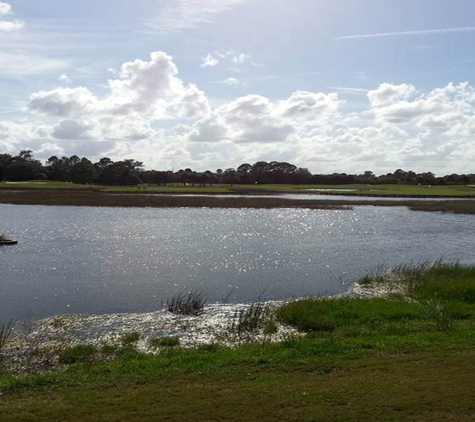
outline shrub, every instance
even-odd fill
[[[173,313],[185,315],[199,315],[203,310],[205,306],[207,299],[203,292],[192,291],[187,293],[177,293],[168,300],[167,299],[166,306],[168,311]]]

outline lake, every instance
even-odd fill
[[[160,208],[112,208],[0,205],[0,230],[21,242],[16,246],[0,246],[0,319],[38,318],[63,313],[98,313],[151,311],[161,309],[163,303],[176,292],[199,290],[205,292],[211,301],[219,301],[228,296],[230,302],[282,299],[317,294],[331,295],[345,292],[350,287],[350,281],[380,266],[389,267],[394,265],[442,258],[457,259],[464,263],[475,263],[475,216],[414,212],[402,207],[356,207],[352,210]]]

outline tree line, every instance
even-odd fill
[[[85,157],[81,158],[75,155],[68,157],[52,156],[44,163],[34,158],[31,150],[21,150],[18,155],[0,154],[0,180],[16,182],[34,180],[47,180],[84,184],[125,185],[151,184],[163,186],[177,184],[196,186],[207,186],[215,184],[324,184],[329,185],[352,184],[415,184],[432,185],[475,184],[475,174],[454,174],[438,177],[430,172],[419,173],[397,169],[395,172],[377,176],[372,171],[366,171],[361,174],[334,173],[330,174],[312,174],[307,168],[300,168],[290,163],[273,161],[259,161],[253,164],[245,163],[236,168],[218,169],[214,172],[210,171],[196,172],[189,168],[171,171],[145,170],[142,162],[131,159],[115,161],[105,157],[94,163]]]

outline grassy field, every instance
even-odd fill
[[[401,267],[383,275],[370,276],[360,280],[361,288],[384,288],[390,295],[386,298],[307,299],[291,302],[277,310],[273,317],[300,330],[302,334],[289,336],[279,343],[252,342],[233,349],[213,344],[189,350],[164,346],[157,356],[143,355],[125,344],[109,362],[95,360],[93,353],[70,353],[68,370],[48,374],[13,377],[5,373],[0,382],[0,421],[122,421],[127,420],[150,421],[276,421],[474,421],[475,415],[475,268],[452,264],[422,265],[417,268]]]
[[[129,186],[111,186],[87,185],[59,182],[32,181],[24,183],[16,183],[0,182],[0,189],[32,189],[87,190],[106,192],[127,193],[138,192],[180,194],[222,194],[245,193],[253,194],[266,193],[305,193],[371,196],[434,197],[466,197],[475,196],[475,186],[429,186],[407,185],[216,185],[204,187],[178,185],[166,187],[143,185],[137,187]]]

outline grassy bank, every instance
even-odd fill
[[[180,184],[165,186],[142,185],[137,187],[133,186],[119,186],[85,185],[61,182],[38,181],[16,183],[0,182],[0,189],[6,190],[10,189],[15,190],[21,189],[36,190],[54,189],[59,190],[79,190],[122,193],[154,193],[177,194],[234,194],[238,193],[249,194],[307,193],[354,196],[396,197],[445,197],[450,198],[475,197],[475,187],[459,185],[453,186],[393,185],[272,185],[215,185],[203,187],[195,186],[184,186]]]
[[[165,420],[234,421],[364,421],[373,420],[396,421],[472,421],[475,417],[475,347],[475,268],[453,264],[432,266],[402,267],[388,273],[365,277],[358,284],[361,289],[375,289],[386,292],[386,298],[307,299],[291,302],[271,314],[275,320],[299,329],[301,334],[288,336],[278,343],[244,341],[239,347],[231,348],[213,344],[190,349],[177,348],[173,342],[159,345],[159,353],[153,356],[140,353],[126,340],[108,361],[95,349],[69,351],[68,370],[41,375],[14,377],[5,374],[0,381],[1,398],[0,421],[59,421],[64,419],[79,421]]]
[[[328,195],[328,199],[304,200],[269,197],[239,197],[193,196],[159,195],[147,194],[142,191],[136,194],[98,192],[90,190],[0,190],[0,203],[7,204],[30,205],[86,206],[119,207],[197,207],[220,208],[267,208],[290,207],[321,209],[349,209],[352,205],[369,206],[405,206],[415,211],[436,211],[450,213],[475,214],[475,201],[454,200],[440,201],[411,201],[410,199],[398,201],[393,201],[376,198],[372,201],[361,201],[356,197],[345,200],[334,200]]]

